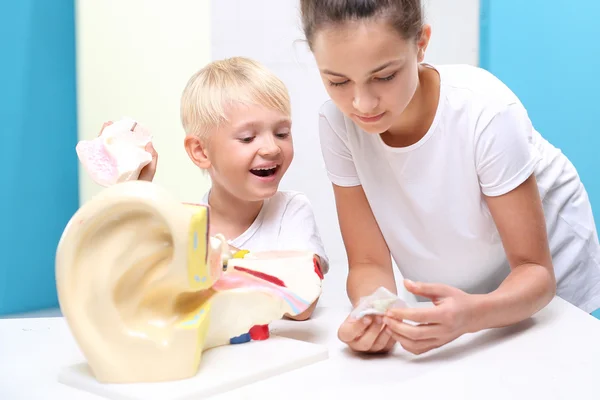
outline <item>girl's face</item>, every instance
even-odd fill
[[[430,31],[426,26],[421,37],[416,40],[406,40],[395,30],[380,20],[364,20],[325,28],[316,32],[312,48],[323,81],[330,97],[339,109],[366,132],[379,134],[387,131],[395,125],[410,102],[418,86],[418,64],[422,62]]]

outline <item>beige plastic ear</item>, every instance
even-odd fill
[[[57,249],[56,262],[57,288],[61,310],[97,381],[109,383],[165,381],[191,377],[197,373],[203,351],[216,346],[229,344],[231,339],[247,332],[254,326],[266,324],[287,314],[296,315],[306,310],[321,294],[321,276],[312,254],[279,252],[263,254],[242,253],[229,261],[223,273],[223,259],[229,248],[221,236],[209,237],[209,207],[182,205],[156,184],[132,180],[109,187],[81,207],[66,226]]]

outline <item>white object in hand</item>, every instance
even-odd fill
[[[356,308],[352,311],[350,315],[352,318],[359,319],[368,315],[384,315],[387,310],[394,307],[407,307],[407,303],[385,288],[380,286],[375,292],[368,296],[361,298]]]
[[[100,136],[92,140],[81,140],[75,148],[79,159],[90,176],[97,184],[107,187],[122,182],[133,180],[137,180],[142,169],[152,161],[152,155],[144,149],[152,139],[151,133],[131,118],[124,118],[104,128]]]

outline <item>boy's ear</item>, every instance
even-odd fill
[[[187,153],[190,158],[198,167],[203,169],[207,169],[211,167],[211,163],[208,157],[205,144],[198,136],[192,135],[187,135],[184,140],[184,146]]]

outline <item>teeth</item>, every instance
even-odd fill
[[[268,167],[264,168],[255,168],[252,170],[271,170],[277,168],[275,167]]]

